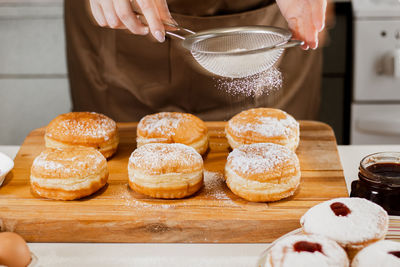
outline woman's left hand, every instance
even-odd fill
[[[327,0],[276,0],[282,14],[288,22],[289,27],[293,33],[293,38],[304,41],[302,48],[306,50],[310,48],[315,50],[318,46],[318,34],[324,29],[325,25],[325,16],[326,12]]]

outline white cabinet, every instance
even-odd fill
[[[68,84],[65,53],[65,43],[63,13],[63,0],[16,0],[10,1],[0,0],[0,130],[0,144],[21,144],[25,137],[32,129],[44,126],[53,118],[59,114],[70,111],[71,107]]]

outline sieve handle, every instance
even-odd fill
[[[280,44],[274,47],[273,49],[282,49],[294,47],[303,45],[304,43],[304,41],[296,40],[292,39],[287,42],[282,44]]]
[[[179,26],[178,24],[167,22],[163,20],[161,20],[164,26],[168,26],[176,29],[176,30],[185,32],[189,34],[195,34],[195,32],[183,27]],[[171,31],[166,31],[166,35],[167,34],[170,36],[183,40],[185,40],[185,37],[181,35]],[[145,16],[141,13],[136,11],[133,12],[138,16],[140,16],[144,17]],[[149,25],[146,22],[142,21],[143,24],[147,26]]]

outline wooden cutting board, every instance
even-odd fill
[[[136,123],[122,123],[118,125],[121,139],[118,152],[108,163],[110,173],[108,184],[96,194],[78,201],[58,201],[36,198],[31,194],[29,184],[30,168],[34,158],[44,149],[44,128],[34,130],[28,135],[16,157],[14,170],[9,174],[0,190],[0,223],[1,231],[15,231],[31,242],[198,242],[235,243],[269,242],[290,231],[299,227],[299,219],[306,210],[320,202],[333,198],[348,195],[338,154],[334,133],[328,125],[319,122],[301,121],[301,141],[297,153],[301,162],[302,180],[300,188],[294,197],[272,203],[250,203],[234,195],[225,184],[223,178],[223,170],[229,148],[223,132],[225,122],[208,122],[210,137],[210,150],[205,159],[205,186],[194,196],[180,200],[163,200],[153,199],[134,192],[128,188],[127,163],[131,152],[135,149]]]

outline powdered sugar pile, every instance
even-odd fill
[[[293,158],[294,154],[291,150],[283,146],[271,143],[256,143],[249,145],[244,145],[240,147],[233,150],[229,155],[227,160],[229,165],[232,170],[242,173],[247,174],[253,174],[262,173],[273,170],[276,170],[277,166],[283,164]]]
[[[293,130],[291,129],[298,127],[298,123],[292,116],[287,116],[283,119],[279,119],[274,117],[266,117],[258,116],[254,117],[254,121],[246,123],[241,123],[235,120],[229,120],[229,126],[233,132],[239,133],[244,135],[249,132],[253,132],[265,137],[286,136],[290,135]]]
[[[194,148],[182,144],[176,143],[170,144],[154,143],[150,143],[152,144],[147,144],[136,149],[131,155],[129,161],[131,163],[138,168],[149,171],[156,170],[164,169],[164,167],[174,168],[179,166],[186,167],[191,167],[194,165],[202,164],[203,161],[201,156],[196,151]]]
[[[227,92],[233,95],[260,96],[264,94],[268,94],[270,91],[279,90],[282,86],[282,75],[280,71],[274,67],[271,68],[263,72],[257,74],[242,78],[223,78],[221,77],[217,79],[217,84],[218,88]]]
[[[226,194],[224,188],[226,188],[223,174],[219,172],[213,172],[205,170],[204,173],[204,192],[205,196],[208,196],[218,200],[230,200],[230,199]]]

